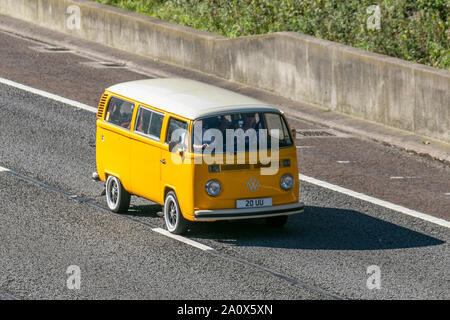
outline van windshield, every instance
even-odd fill
[[[253,151],[264,149],[289,147],[293,144],[289,131],[284,119],[281,114],[269,112],[250,112],[246,113],[236,113],[232,114],[215,116],[199,119],[194,122],[193,129],[192,150],[196,153],[200,153],[209,146],[214,148],[213,153],[231,153]]]

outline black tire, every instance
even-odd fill
[[[105,189],[106,193],[106,197],[108,208],[113,212],[118,213],[122,213],[127,212],[130,204],[131,194],[124,189],[120,181],[117,177],[112,176],[108,176],[106,183],[106,187]]]
[[[172,190],[166,194],[163,211],[166,227],[169,232],[175,234],[179,235],[185,233],[187,230],[189,225],[189,221],[184,218],[181,212],[176,195]]]
[[[266,223],[268,226],[275,227],[283,227],[287,222],[288,218],[289,217],[285,215],[283,216],[278,216],[266,218]]]

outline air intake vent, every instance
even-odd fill
[[[108,94],[106,93],[104,93],[101,98],[98,107],[97,118],[100,119],[102,119],[104,110],[108,96]]]

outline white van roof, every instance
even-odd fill
[[[255,112],[259,111],[264,112],[279,112],[279,110],[253,98],[211,85],[188,79],[180,79],[162,78],[160,79],[150,79],[133,81],[117,84],[107,88],[108,91],[169,112],[190,119],[195,119],[214,114],[222,113],[243,112]]]

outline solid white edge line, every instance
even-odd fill
[[[323,181],[301,174],[299,174],[299,179],[306,182],[344,194],[379,206],[399,212],[429,222],[448,228],[450,228],[450,222],[443,219],[437,218],[427,214],[423,213],[398,205],[382,200],[360,193]]]
[[[23,90],[27,91],[34,94],[47,98],[78,108],[90,112],[97,113],[97,108],[92,107],[82,103],[56,95],[48,92],[27,86],[4,78],[0,78],[0,83]]]
[[[173,234],[166,230],[161,228],[152,228],[152,230],[163,235],[176,240],[205,251],[210,250],[214,250],[214,249],[208,246],[202,244],[193,240],[186,238],[185,237]]]
[[[0,83],[26,91],[30,92],[30,93],[42,96],[80,109],[95,113],[97,113],[97,108],[92,107],[82,103],[53,94],[48,92],[27,86],[10,80],[6,79],[0,77]],[[179,241],[205,251],[208,250],[214,250],[210,247],[189,239],[184,237],[172,234],[166,230],[159,228],[152,228],[152,230],[158,233],[168,237]],[[11,171],[6,168],[0,167],[0,172],[6,172]]]
[[[214,249],[208,246],[202,244],[193,240],[189,239],[179,235],[172,234],[168,231],[164,229],[157,227],[155,228],[151,228],[151,230],[155,232],[165,236],[171,238],[189,245],[204,251],[210,250],[214,250]],[[0,166],[0,172],[12,172],[12,171],[6,168]]]

